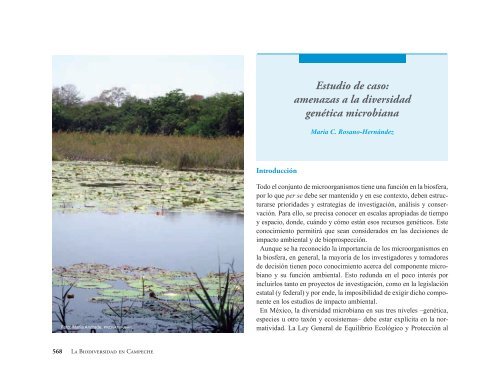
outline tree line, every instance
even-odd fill
[[[200,95],[187,95],[180,89],[173,90],[162,96],[145,99],[138,98],[129,94],[124,87],[116,87],[104,91],[98,96],[84,102],[77,89],[74,85],[66,85],[52,89],[52,132],[73,132],[133,133],[142,134],[180,135],[194,135],[206,137],[231,136],[242,136],[244,132],[244,93],[218,93],[212,96],[204,97]]]

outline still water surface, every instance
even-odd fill
[[[171,270],[196,272],[200,275],[218,271],[218,256],[220,256],[221,269],[227,269],[227,263],[234,261],[235,272],[243,272],[243,227],[244,217],[239,214],[213,213],[202,212],[198,213],[174,212],[164,215],[128,213],[108,214],[99,212],[69,213],[53,212],[53,266],[65,266],[77,263],[100,263],[112,266],[129,265],[136,267],[152,266]]]

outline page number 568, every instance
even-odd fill
[[[53,354],[62,354],[62,349],[53,349]]]

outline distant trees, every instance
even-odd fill
[[[114,87],[108,90],[105,90],[97,97],[92,98],[90,102],[97,103],[101,102],[109,106],[113,106],[120,107],[126,99],[127,99],[131,96],[124,87]]]
[[[73,131],[118,133],[122,132],[146,134],[181,135],[197,135],[207,137],[228,136],[242,136],[244,132],[244,93],[235,94],[219,93],[209,97],[198,95],[187,96],[182,90],[178,89],[170,91],[163,96],[146,99],[140,99],[130,95],[124,87],[115,87],[104,91],[98,96],[84,103],[75,86],[71,85],[66,85],[59,88],[54,88],[52,95],[52,131]]]
[[[79,104],[82,100],[82,99],[75,85],[68,84],[57,88],[53,88],[52,93],[52,98],[53,104],[55,103],[66,107],[75,106]]]

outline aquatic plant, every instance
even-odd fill
[[[118,333],[121,333],[125,331],[127,327],[128,326],[124,324],[124,318],[130,313],[133,308],[134,302],[129,306],[125,308],[124,305],[124,298],[121,298],[120,307],[116,309],[112,307],[109,303],[105,303],[108,307],[117,318],[117,320],[116,321],[114,317],[111,318],[114,325]]]
[[[151,165],[160,165],[165,168],[184,170],[189,168],[210,169],[237,169],[242,170],[244,166],[244,137],[222,137],[213,139],[196,137],[158,136],[126,134],[118,134],[112,135],[92,133],[53,133],[52,138],[52,157],[53,161],[64,160],[108,161],[126,164]]]
[[[111,287],[113,286],[108,283],[96,279],[92,280],[93,279],[86,279],[88,280],[81,281],[77,281],[74,285],[75,288],[88,289],[104,289],[113,288]]]
[[[69,333],[70,329],[67,326],[67,314],[71,311],[68,309],[69,305],[69,299],[74,297],[69,295],[69,291],[73,288],[74,284],[72,282],[66,290],[64,283],[61,287],[61,297],[53,296],[58,302],[53,302],[57,307],[57,311],[53,311],[53,312],[60,324],[60,328],[55,331],[56,332]]]
[[[141,292],[135,289],[120,289],[111,288],[107,289],[104,289],[99,292],[100,297],[95,297],[90,300],[97,301],[104,301],[105,303],[110,302],[117,302],[123,299],[136,299],[142,297]]]
[[[215,211],[243,213],[243,174],[210,173],[198,171],[175,171],[153,166],[119,165],[107,162],[61,161],[53,162],[52,177],[52,201],[54,210],[67,212],[90,211],[100,211],[108,213],[129,212],[147,212],[165,216],[174,211],[188,210],[193,211]]]
[[[219,287],[220,291],[216,301],[214,302],[202,280],[196,275],[198,281],[202,292],[201,294],[196,291],[193,291],[202,304],[204,308],[202,312],[209,322],[204,324],[205,326],[210,327],[212,332],[219,333],[231,333],[238,332],[243,322],[244,316],[244,305],[237,305],[233,298],[235,293],[230,290],[230,272],[228,268],[225,278],[225,284]]]
[[[79,297],[88,294],[87,301],[103,306],[94,308],[101,314],[116,321],[115,329],[119,328],[121,332],[131,332],[131,325],[134,329],[145,330],[144,326],[151,321],[166,323],[159,327],[162,331],[193,332],[208,332],[216,330],[225,330],[226,328],[214,328],[215,324],[207,318],[209,311],[194,293],[196,291],[205,299],[208,295],[218,311],[221,297],[226,296],[223,308],[230,309],[231,304],[234,311],[223,317],[230,322],[236,316],[240,318],[234,331],[239,333],[243,328],[243,315],[237,316],[238,312],[243,306],[243,273],[230,272],[226,290],[226,276],[225,272],[211,273],[199,278],[194,272],[172,271],[155,267],[136,267],[125,265],[117,267],[94,263],[79,263],[74,265],[53,267],[53,286],[63,288],[62,296],[57,298],[63,300],[68,281],[73,282],[73,288],[77,287],[75,283],[80,284]]]

